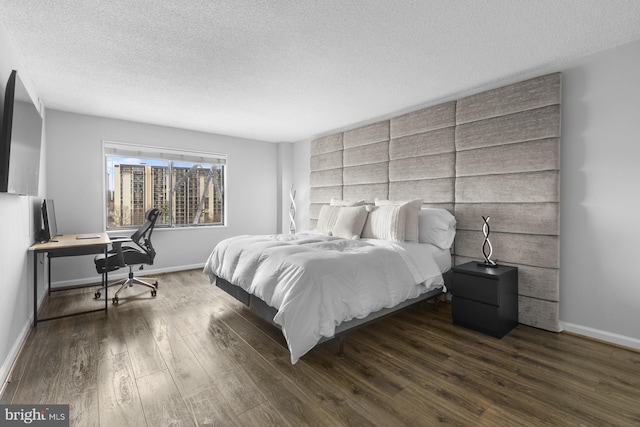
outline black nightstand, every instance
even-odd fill
[[[496,268],[487,268],[475,262],[470,262],[452,268],[452,277],[450,291],[453,296],[452,301],[452,315],[454,324],[464,326],[496,337],[501,338],[518,324],[518,267],[505,266],[501,265]]]

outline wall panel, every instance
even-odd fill
[[[389,198],[393,200],[412,200],[418,198],[422,198],[424,204],[454,204],[454,198],[455,178],[443,178],[441,179],[432,179],[412,181],[405,181],[391,182],[389,185]]]
[[[455,128],[452,126],[442,129],[414,134],[392,139],[389,149],[389,158],[392,160],[403,159],[438,154],[455,152]]]
[[[383,199],[387,199],[389,192],[389,183],[379,183],[377,184],[364,184],[344,186],[343,193],[345,200],[363,200],[369,204],[373,204],[376,198]]]
[[[343,170],[343,183],[345,186],[361,184],[388,184],[388,165],[387,161],[382,163],[368,164],[357,166],[345,167]]]
[[[387,120],[344,132],[343,140],[344,142],[344,148],[351,148],[359,146],[373,144],[377,142],[387,141],[390,139],[389,132],[390,124],[388,120]]]
[[[559,268],[559,242],[557,236],[530,234],[492,232],[490,234],[490,240],[494,250],[492,258],[500,263],[529,265],[547,268]],[[479,230],[470,230],[458,229],[456,236],[455,254],[461,256],[482,259],[483,233]],[[482,225],[481,217],[478,226]]]
[[[559,331],[559,256],[560,148],[561,74],[556,73],[468,97],[458,101],[456,112],[456,161],[455,214],[458,221],[458,231],[455,242],[455,264],[482,259],[482,216],[489,216],[494,260],[519,267],[519,322],[554,331]]]
[[[559,312],[556,301],[551,301],[535,298],[531,298],[526,296],[520,295],[518,299],[519,307],[519,323],[551,331],[559,331]]]
[[[390,122],[387,120],[344,132],[344,148],[343,162],[345,166],[343,170],[343,199],[363,199],[368,203],[373,203],[377,197],[384,199],[388,198],[389,181],[389,158]]]
[[[559,203],[548,203],[456,203],[455,209],[456,213],[457,227],[464,230],[480,230],[483,224],[482,216],[486,216],[487,212],[491,212],[490,226],[491,232],[520,233],[528,234],[559,235]]]
[[[449,178],[455,175],[455,152],[448,153],[395,160],[390,161],[389,166],[389,180],[393,182],[429,179]]]
[[[343,135],[340,133],[323,137],[312,141],[310,149],[311,156],[310,159],[310,204],[309,211],[310,227],[315,228],[321,206],[330,202],[332,197],[342,199],[343,177]]]
[[[327,136],[312,141],[310,154],[313,156],[326,153],[341,151],[343,148],[343,143],[342,134],[335,134]]]
[[[465,203],[483,203],[487,202],[498,203],[520,203],[559,202],[559,171],[554,171],[534,172],[497,175],[486,175],[467,177],[457,177],[456,182],[456,202]]]
[[[396,117],[391,119],[391,130],[389,176],[389,198],[393,200],[405,200],[422,199],[424,203],[431,205],[454,204],[455,166],[455,102],[449,102]]]
[[[343,157],[342,150],[337,151],[312,155],[310,161],[310,171],[322,171],[332,169],[341,169],[343,166]]]
[[[344,167],[387,162],[389,161],[389,141],[387,140],[345,149],[343,153],[343,163]]]
[[[328,203],[332,196],[347,199],[363,199],[371,204],[376,197],[397,200],[422,199],[425,206],[441,207],[453,211],[458,221],[458,231],[453,249],[455,265],[482,258],[482,216],[490,216],[491,238],[496,260],[519,267],[520,323],[555,331],[559,330],[559,251],[561,91],[561,73],[554,73],[409,113],[390,119],[312,141],[310,219],[315,220],[323,203]]]
[[[554,105],[534,110],[530,110],[499,117],[464,124],[456,126],[456,147],[458,151],[504,144],[556,137],[560,137],[560,105]]]
[[[457,108],[456,115],[458,124],[462,124],[510,114],[522,111],[531,110],[550,105],[561,105],[561,82],[560,73],[554,73],[506,86],[476,94],[457,101]]]
[[[462,151],[457,152],[456,165],[459,177],[493,174],[519,173],[546,170],[559,170],[560,152],[560,138],[529,141],[517,144],[509,144]]]
[[[342,169],[338,168],[339,169],[334,169],[315,171],[310,172],[310,185],[313,187],[324,187],[341,186],[343,182],[342,175]]]
[[[456,104],[455,100],[446,103],[412,112],[396,117],[391,120],[391,129],[390,134],[391,138],[397,138],[409,135],[417,134],[444,128],[449,127],[455,124]]]

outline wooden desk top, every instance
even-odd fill
[[[94,246],[104,246],[109,245],[111,241],[107,233],[103,232],[101,233],[91,233],[67,234],[55,236],[53,240],[46,242],[38,242],[32,245],[29,249],[30,251],[43,252]],[[92,234],[100,235],[96,238],[91,238],[79,239],[76,237],[81,236],[90,235]]]

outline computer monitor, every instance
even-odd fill
[[[42,203],[42,215],[44,231],[43,240],[48,241],[52,239],[58,235],[55,213],[54,203],[52,199],[45,199]]]

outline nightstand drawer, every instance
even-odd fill
[[[499,303],[498,280],[458,273],[454,271],[452,275],[452,282],[451,291],[452,295],[462,297],[466,299],[477,301],[497,306]]]
[[[500,338],[503,334],[500,327],[500,316],[499,307],[465,299],[454,295],[452,307],[452,316],[454,324],[462,326]]]

